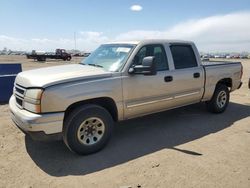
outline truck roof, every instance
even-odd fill
[[[183,44],[183,43],[187,44],[191,44],[194,42],[190,41],[180,40],[176,40],[160,39],[142,39],[144,40],[128,41],[119,41],[109,42],[105,44],[132,44],[137,45],[141,43],[179,43]]]

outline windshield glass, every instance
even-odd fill
[[[104,68],[105,70],[114,72],[119,71],[119,70],[125,62],[135,45],[127,44],[104,44],[106,45],[102,45],[93,52],[90,56],[85,59],[82,60],[81,64],[99,67]]]

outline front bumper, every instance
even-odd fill
[[[10,99],[9,103],[9,107],[11,112],[11,118],[16,125],[25,133],[29,134],[34,140],[56,140],[60,139],[62,134],[64,112],[56,113],[38,114],[32,113],[26,110],[18,108],[16,105],[15,98],[13,95]]]

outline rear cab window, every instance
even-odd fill
[[[170,46],[170,48],[172,55],[174,63],[175,69],[183,69],[188,68],[197,67],[198,65],[195,54],[194,55],[193,47],[192,49],[191,45],[174,44]]]

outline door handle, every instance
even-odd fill
[[[194,73],[193,76],[195,78],[199,78],[200,77],[200,73]]]
[[[173,77],[171,76],[166,76],[165,78],[164,76],[164,81],[167,82],[171,82],[173,79]]]

